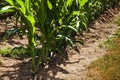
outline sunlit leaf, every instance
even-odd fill
[[[21,7],[20,8],[23,13],[26,14],[26,10],[24,2],[21,0],[16,0],[17,2]]]
[[[12,12],[14,12],[14,9],[11,9],[15,7],[11,6],[5,6],[6,7],[2,7],[0,10],[0,14]]]
[[[25,0],[25,6],[28,12],[30,9],[30,0]]]
[[[88,0],[79,0],[80,7],[84,6],[85,4]]]
[[[52,7],[52,3],[48,0],[47,1],[48,7],[51,11]]]
[[[67,0],[66,2],[66,6],[71,6],[73,2],[73,0]]]
[[[10,5],[14,6],[14,1],[12,0],[4,0],[7,1]]]

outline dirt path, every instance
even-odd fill
[[[103,42],[113,35],[120,27],[119,27],[112,22],[118,16],[120,16],[120,9],[118,8],[114,9],[113,11],[113,9],[109,10],[97,20],[90,26],[89,31],[86,35],[85,34],[83,39],[84,39],[86,43],[85,42],[85,46],[81,46],[80,44],[77,44],[76,48],[80,50],[77,51],[69,47],[67,49],[69,55],[68,56],[68,60],[63,60],[54,59],[54,62],[51,62],[49,66],[48,65],[43,68],[41,67],[39,71],[40,71],[38,77],[39,75],[39,80],[94,80],[87,75],[88,69],[88,65],[93,61],[101,57],[106,53],[106,49],[104,47]],[[23,60],[18,60],[4,57],[0,57],[1,64],[0,67],[0,80],[31,80],[32,76],[31,71],[31,67],[29,59]],[[0,44],[0,48],[1,48],[5,45],[11,45],[8,43],[6,44]],[[23,42],[21,41],[21,43],[25,43]],[[18,38],[16,41],[17,42]],[[18,45],[17,43],[16,45]],[[107,15],[108,14],[110,15]]]

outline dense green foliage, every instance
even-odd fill
[[[107,1],[99,0],[63,0],[65,1],[59,0],[6,0],[2,0],[0,3],[0,13],[1,15],[5,13],[15,13],[16,20],[15,27],[14,27],[5,35],[4,40],[11,34],[18,33],[20,33],[20,35],[27,35],[28,41],[28,49],[31,54],[32,57],[32,61],[33,71],[35,75],[40,64],[46,63],[47,60],[55,54],[53,53],[64,53],[62,52],[65,47],[70,44],[72,46],[75,41],[73,35],[78,35],[82,33],[83,31],[87,31],[89,22],[95,18],[107,9],[117,4],[118,2],[118,0],[105,0]],[[38,60],[36,62],[36,56],[38,56]],[[41,45],[41,47],[37,47],[40,45]],[[39,41],[39,43],[36,42]],[[41,49],[36,49],[39,48]],[[20,26],[19,24],[20,22]]]

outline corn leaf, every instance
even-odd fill
[[[83,26],[84,26],[86,31],[88,31],[88,28],[87,23],[83,22],[82,21]]]
[[[59,29],[65,28],[70,29],[77,33],[78,33],[77,29],[72,26],[68,25],[70,26],[62,25],[64,26],[59,27]]]
[[[36,43],[34,38],[35,34],[35,21],[34,17],[30,14],[27,16],[27,20],[30,22],[27,24],[31,25],[27,27],[29,27],[30,34],[29,34],[32,40],[31,40],[34,46],[36,46]]]
[[[73,1],[74,0],[67,0],[66,3],[66,7],[69,6],[71,6]]]
[[[4,0],[7,1],[10,5],[14,6],[14,1],[12,0]]]
[[[51,11],[52,7],[52,3],[48,0],[47,1],[48,7]]]
[[[31,10],[30,9],[30,0],[25,0],[25,6],[27,11]]]
[[[88,0],[79,0],[80,8],[85,5],[86,2],[88,2]]]
[[[18,32],[19,29],[17,28],[11,28],[11,29],[7,31],[5,35],[3,36],[3,40],[1,41],[5,41],[10,35],[13,35]]]
[[[14,9],[13,8],[15,7],[11,6],[4,6],[6,7],[2,7],[0,10],[0,14],[12,12],[14,12]]]
[[[72,39],[71,39],[68,37],[64,35],[60,34],[58,34],[56,39],[65,39],[66,41],[67,42],[71,42],[69,43],[73,45],[73,43]]]
[[[23,13],[26,14],[26,10],[24,2],[21,0],[16,0],[17,2],[21,7],[22,8],[20,8]]]

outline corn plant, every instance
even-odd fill
[[[42,1],[37,0],[34,6],[37,10],[35,14],[36,20],[37,22],[36,27],[38,28],[39,32],[41,32],[42,35],[37,35],[37,38],[40,42],[42,46],[40,50],[39,52],[38,50],[38,59],[39,57],[37,64],[38,67],[41,62],[41,64],[43,63],[47,63],[45,62],[49,59],[48,58],[52,57],[52,54],[53,56],[55,51],[56,53],[56,51],[60,53],[62,53],[62,49],[66,47],[66,45],[70,43],[71,44],[73,44],[73,40],[71,38],[71,33],[73,32],[77,33],[77,31],[74,26],[70,25],[68,24],[70,24],[70,20],[69,18],[71,17],[72,13],[67,13],[66,9],[65,8],[66,6],[65,5],[67,1],[65,1],[65,3],[62,2],[58,0],[59,1],[55,0],[55,1],[50,0],[52,1],[48,1],[40,0]],[[45,5],[46,3],[47,5],[47,6]],[[67,18],[65,17],[68,16]]]
[[[111,0],[113,1],[107,0],[106,1],[100,0],[63,0],[65,1],[59,0],[5,0],[6,3],[7,1],[7,5],[2,6],[2,8],[0,10],[0,14],[9,13],[13,12],[14,13],[16,14],[16,20],[15,27],[9,30],[3,39],[5,40],[10,34],[19,33],[23,35],[26,34],[28,39],[28,49],[31,54],[32,60],[32,70],[34,74],[34,80],[38,79],[37,78],[37,74],[38,70],[40,64],[45,64],[56,52],[59,53],[63,54],[63,49],[66,48],[67,45],[73,45],[75,41],[74,37],[73,39],[73,34],[77,34],[76,35],[80,34],[84,31],[87,31],[88,29],[88,25],[91,20],[93,20],[94,16],[95,16],[102,12],[111,5],[113,5],[119,1],[117,0]],[[111,3],[114,2],[114,4]],[[17,24],[20,23],[20,25]],[[39,41],[39,43],[36,42]],[[42,47],[37,47],[40,46]]]
[[[59,1],[57,1],[54,5],[53,7],[52,3],[48,0],[49,1],[39,0],[34,1],[26,0],[25,1],[19,0],[14,1],[12,0],[7,0],[5,1],[9,3],[9,5],[2,8],[0,12],[1,14],[3,13],[14,12],[18,15],[16,20],[18,20],[18,18],[20,18],[21,24],[20,30],[24,31],[24,32],[27,31],[26,33],[28,38],[28,47],[32,56],[32,64],[34,76],[34,80],[36,80],[37,68],[38,70],[39,65],[46,62],[48,58],[48,55],[50,55],[56,50],[60,52],[60,50],[66,42],[69,43],[73,44],[73,41],[71,39],[71,35],[70,33],[74,31],[75,32],[77,33],[77,30],[73,27],[69,25],[70,21],[69,19],[64,23],[60,23],[60,20],[67,20],[66,16],[65,18],[62,17],[63,15],[67,16],[64,11],[66,11],[68,10],[64,9],[65,7],[66,9],[65,4],[68,2],[64,3],[64,8],[62,5],[60,11],[59,9],[57,14],[56,12],[56,15],[52,15],[52,16],[48,14],[48,12],[53,14],[56,9],[55,6],[56,8],[56,4],[61,5]],[[39,50],[41,51],[36,51],[36,45],[35,36],[39,40],[42,46],[43,47]],[[10,33],[14,33],[18,31],[15,27],[14,29],[11,29],[8,34],[4,39],[8,36],[9,36]],[[43,35],[35,35],[35,28],[37,27],[38,29],[42,34]],[[35,56],[36,58],[36,53],[34,52],[39,52],[38,55],[38,59],[36,63]],[[16,21],[16,27],[18,22],[19,21]],[[33,2],[35,2],[35,4],[30,4]],[[36,10],[32,10],[35,8],[37,8]],[[62,15],[61,17],[60,13],[62,13]],[[25,26],[24,30],[22,28]],[[61,45],[59,45],[55,44],[57,43]],[[57,6],[58,9],[60,7],[58,6]],[[52,9],[52,7],[55,8],[55,9]],[[68,15],[71,17],[71,14]],[[58,12],[59,14],[57,17]],[[47,7],[46,5],[47,3]],[[36,24],[36,27],[35,26]]]
[[[15,0],[17,1],[11,0],[6,0],[7,3],[9,3],[9,5],[2,8],[0,12],[0,13],[11,12],[16,12],[19,16],[21,19],[21,25],[23,21],[24,22],[26,26],[26,29],[28,33],[27,32],[28,42],[29,42],[28,45],[30,52],[32,56],[32,63],[34,75],[36,71],[35,62],[35,54],[34,54],[36,46],[35,35],[35,21],[31,7],[31,5],[30,0],[25,0],[24,2],[21,0]]]

